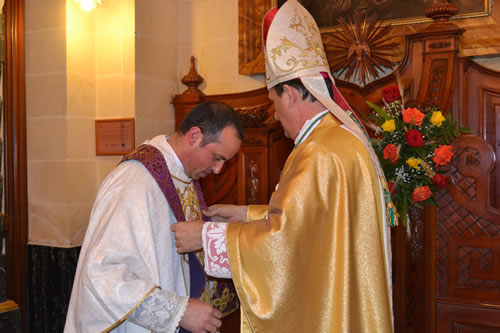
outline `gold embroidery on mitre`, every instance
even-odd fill
[[[328,66],[325,54],[322,45],[322,41],[316,38],[321,35],[315,24],[306,16],[300,16],[295,14],[289,26],[289,28],[293,29],[304,37],[306,42],[306,49],[289,40],[286,36],[281,39],[281,44],[271,50],[271,59],[273,60],[273,64],[281,71],[289,73],[294,71],[297,67]],[[297,57],[294,54],[284,61],[280,58],[294,48],[299,51]],[[287,65],[287,69],[282,65]]]
[[[290,75],[311,68],[322,67],[322,71],[329,71],[327,59],[324,50],[319,29],[308,12],[300,13],[296,8],[288,26],[290,30],[286,31],[277,46],[271,45],[271,49],[267,51],[266,62],[266,81],[269,83],[282,77]],[[282,31],[275,31],[271,28],[269,35],[276,33],[283,33]],[[301,41],[305,41],[305,45],[299,45]]]

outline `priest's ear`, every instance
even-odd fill
[[[187,131],[185,135],[187,142],[190,147],[196,147],[200,145],[204,138],[204,136],[201,130],[198,126],[193,126]]]

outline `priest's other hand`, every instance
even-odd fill
[[[222,313],[218,310],[208,305],[203,303],[199,299],[190,298],[185,312],[180,322],[180,326],[189,331],[193,333],[204,332],[216,332],[220,327],[222,323],[220,319],[222,318]]]
[[[202,240],[202,231],[204,223],[203,221],[188,221],[186,222],[179,222],[172,225],[170,230],[174,232],[175,245],[178,253],[183,253],[192,252],[200,249],[203,247]]]
[[[203,210],[203,214],[209,217],[212,221],[221,222],[225,222],[229,221],[236,222],[247,222],[247,206],[242,206],[222,204],[211,205],[207,210]]]

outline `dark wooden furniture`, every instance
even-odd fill
[[[495,157],[492,147],[480,137],[475,135],[465,135],[454,142],[455,155],[453,160],[451,174],[452,184],[448,185],[448,190],[439,192],[438,199],[438,208],[428,221],[429,235],[427,254],[430,266],[430,286],[428,294],[428,301],[435,311],[436,332],[500,332],[500,212],[492,203],[489,189],[492,182],[492,173]]]
[[[427,223],[430,227],[428,233],[427,257],[433,270],[429,276],[431,282],[428,294],[428,302],[434,310],[435,318],[430,318],[436,325],[435,332],[500,332],[500,156],[499,140],[500,132],[500,73],[483,67],[468,58],[463,58],[458,61],[458,81],[453,110],[454,117],[463,125],[472,129],[475,135],[467,135],[454,142],[455,155],[453,160],[451,174],[453,182],[438,196],[438,208]]]

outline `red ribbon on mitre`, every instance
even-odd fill
[[[274,8],[268,11],[264,17],[263,22],[263,36],[264,48],[266,45],[268,32],[271,24],[278,11],[278,8]]]

